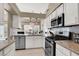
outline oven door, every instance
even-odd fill
[[[45,41],[45,55],[48,56],[55,56],[55,43],[53,41],[52,43],[46,40]]]

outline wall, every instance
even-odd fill
[[[4,11],[3,13],[4,8],[3,10],[3,5],[4,4],[0,3],[0,22],[3,21],[3,15]]]
[[[70,32],[72,32],[79,33],[79,26],[72,26],[74,27],[70,27]]]
[[[13,34],[9,32],[12,30],[10,29],[14,26],[12,26],[13,23],[12,14],[8,13],[8,37],[9,37]]]

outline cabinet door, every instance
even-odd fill
[[[30,36],[26,36],[26,48],[33,48],[35,46],[33,40],[34,42],[34,37]]]
[[[66,56],[64,54],[57,49],[56,50],[56,56]]]
[[[18,49],[19,49],[19,41],[20,43],[19,39],[20,41],[19,37],[15,37],[16,42],[15,43],[15,48]]]
[[[42,37],[43,48],[45,49],[45,37]]]
[[[63,6],[63,4],[57,8],[57,16],[60,16],[63,12],[64,14]]]
[[[76,3],[65,3],[64,6],[65,19],[65,25],[74,25],[78,23],[77,20],[78,22],[78,4]]]
[[[42,38],[40,37],[42,36],[32,36],[30,37],[26,37],[26,48],[36,48],[43,47],[43,43],[44,43]]]
[[[51,27],[51,19],[49,15],[46,19],[46,25],[47,29]]]
[[[14,43],[12,44],[11,44],[9,48],[11,50],[4,56],[15,56],[15,43]]]
[[[57,11],[56,9],[53,13],[53,17],[54,19],[57,15]]]
[[[60,53],[66,56],[70,56],[70,50],[67,49],[63,47],[58,44],[56,44],[56,50],[58,50],[60,52],[62,52]],[[57,51],[55,52],[57,53]],[[57,54],[57,55],[58,55],[59,54]]]
[[[18,27],[22,24],[20,24],[20,19],[19,21],[20,17],[16,15],[13,15],[13,27],[16,28],[20,28]]]
[[[43,47],[43,38],[42,40],[41,36],[36,36],[34,40],[34,42],[35,48],[42,47]]]
[[[0,51],[0,56],[4,55],[3,54],[3,51]]]

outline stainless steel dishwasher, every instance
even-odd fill
[[[25,49],[26,41],[26,36],[24,35],[15,35],[14,38],[16,41],[15,45],[16,47],[14,48],[19,49]]]

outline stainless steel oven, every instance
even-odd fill
[[[45,38],[45,55],[48,56],[55,56],[55,51],[56,53],[55,49],[56,51],[56,45],[55,41],[51,41],[53,40],[49,38]]]

